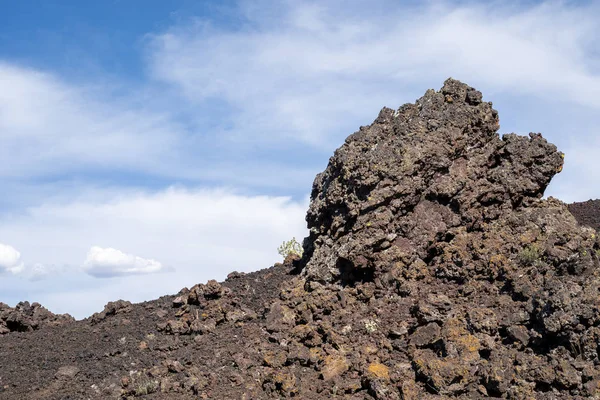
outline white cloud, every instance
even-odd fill
[[[372,118],[373,110],[384,105],[395,106],[404,88],[420,85],[418,94],[431,84],[438,86],[449,75],[483,86],[488,90],[532,93],[541,97],[549,95],[566,96],[572,101],[600,106],[600,77],[591,68],[599,58],[587,51],[596,32],[598,8],[593,6],[575,8],[563,3],[548,3],[524,8],[500,3],[456,5],[448,2],[429,2],[419,7],[400,6],[395,2],[378,1],[374,4],[331,1],[318,6],[309,1],[287,2],[275,15],[259,13],[246,7],[247,27],[231,32],[201,20],[154,37],[152,63],[155,76],[179,86],[190,99],[198,101],[222,98],[240,111],[237,123],[240,128],[250,123],[268,128],[270,133],[280,130],[317,143],[346,117],[356,113]]]
[[[59,310],[83,317],[101,309],[106,301],[121,298],[132,301],[149,300],[210,279],[222,280],[232,271],[248,272],[268,267],[281,259],[276,250],[281,242],[292,237],[302,238],[307,234],[304,218],[308,200],[297,202],[285,197],[257,196],[240,195],[228,190],[187,189],[174,187],[156,192],[111,190],[97,191],[90,190],[85,198],[68,201],[53,202],[30,208],[25,214],[0,217],[0,237],[10,236],[12,243],[23,251],[31,265],[41,263],[36,274],[27,269],[23,276],[38,280],[19,280],[18,284],[6,279],[0,280],[0,293],[7,297],[11,288],[19,287],[18,293],[10,294],[13,302],[23,300],[38,301],[52,310]],[[159,265],[116,250],[158,261],[163,265],[174,269],[171,273],[158,275],[120,275],[130,268],[148,271]],[[87,269],[82,269],[82,256],[96,243],[113,249],[93,249],[88,256]],[[70,294],[81,295],[81,300],[76,306],[67,300]],[[96,279],[95,276],[117,275],[114,279]]]
[[[103,278],[127,275],[148,274],[166,270],[159,261],[151,259],[146,259],[135,255],[123,253],[122,251],[112,248],[102,248],[98,246],[92,246],[88,252],[86,259],[83,266],[84,271],[93,276]]]
[[[40,263],[37,263],[28,267],[26,270],[25,276],[32,281],[43,280],[55,274],[60,273],[61,269],[54,266],[45,265]]]
[[[0,243],[0,272],[9,272],[14,274],[18,274],[24,270],[24,265],[21,261],[21,254],[12,246]]]
[[[316,171],[317,156],[324,160],[357,126],[369,124],[382,106],[396,107],[421,95],[427,87],[439,88],[443,80],[451,75],[480,89],[501,108],[521,96],[532,96],[535,102],[554,100],[600,109],[600,60],[596,28],[600,7],[594,2],[577,6],[570,2],[549,2],[526,5],[516,2],[466,2],[432,1],[410,5],[384,0],[369,3],[335,0],[324,2],[301,1],[274,3],[239,2],[236,29],[201,19],[147,36],[147,77],[136,88],[121,82],[94,81],[83,84],[53,74],[0,61],[0,83],[4,89],[0,95],[0,176],[4,178],[73,177],[84,179],[87,172],[108,179],[130,173],[155,178],[260,188],[295,189],[296,181],[308,186]],[[569,117],[557,106],[531,115],[529,120],[564,119]],[[543,131],[549,139],[562,146],[563,132]],[[598,133],[591,129],[576,132],[582,141]],[[573,176],[585,176],[585,171],[577,170]],[[503,122],[512,117],[502,111]],[[591,187],[589,178],[581,186]]]
[[[6,177],[41,176],[63,173],[78,167],[116,169],[143,171],[157,168],[151,160],[175,150],[182,133],[180,127],[165,113],[135,103],[140,100],[133,96],[126,98],[114,95],[108,85],[98,86],[72,85],[49,73],[4,63],[0,61],[0,85],[3,89],[0,93],[0,137],[4,145],[0,148],[0,176]]]
[[[96,78],[97,82],[84,84],[70,81],[53,73],[5,62],[0,59],[0,85],[3,89],[0,93],[0,177],[22,187],[25,179],[63,179],[87,181],[89,175],[105,180],[145,178],[211,182],[219,185],[230,184],[252,187],[289,187],[299,176],[306,177],[306,166],[283,164],[273,157],[256,164],[244,149],[223,139],[216,119],[227,125],[228,114],[221,118],[208,107],[198,110],[188,110],[190,106],[164,86],[149,82],[139,87],[129,87],[118,82],[102,82],[101,77]],[[27,192],[35,189],[25,188]]]
[[[600,52],[597,29],[600,8],[597,3],[547,2],[526,5],[518,2],[466,2],[432,1],[410,5],[384,0],[370,3],[334,0],[325,2],[300,1],[286,2],[268,8],[249,2],[240,2],[240,21],[234,30],[197,19],[185,26],[176,26],[166,32],[152,36],[149,57],[154,77],[177,87],[187,99],[202,106],[218,100],[230,105],[233,128],[226,132],[233,140],[255,143],[298,142],[331,151],[350,133],[372,121],[382,106],[395,107],[419,97],[427,87],[438,88],[448,76],[460,79],[478,88],[501,109],[502,123],[511,120],[511,104],[525,96],[532,102],[524,105],[534,130],[546,120],[551,127],[542,133],[564,150],[567,144],[564,132],[553,128],[570,117],[564,106],[579,107],[584,105],[597,113],[600,108]],[[574,136],[590,150],[570,155],[593,165],[600,146],[589,141],[597,135],[596,127],[585,130],[573,129]],[[592,193],[600,198],[600,190],[580,163],[572,163],[573,173],[581,187],[596,188]],[[555,193],[561,197],[570,197],[570,191]],[[581,121],[569,120],[574,128]]]

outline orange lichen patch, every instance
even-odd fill
[[[342,374],[348,370],[350,365],[348,361],[345,356],[339,355],[332,355],[325,357],[324,365],[321,372],[322,373],[322,377],[325,381],[330,380]]]
[[[460,359],[465,362],[473,361],[479,358],[478,352],[481,346],[479,339],[469,333],[463,322],[456,318],[452,318],[447,320],[443,328],[443,335],[450,346],[447,347],[453,347]]]
[[[457,349],[466,361],[470,360],[474,360],[479,358],[478,352],[481,347],[480,341],[474,336],[470,334],[467,334],[456,339]]]
[[[263,363],[268,366],[277,368],[283,366],[287,359],[287,355],[283,352],[267,351],[263,354]]]
[[[454,341],[463,335],[469,333],[465,328],[463,323],[459,319],[455,318],[449,318],[445,323],[443,327],[444,335],[448,340]]]
[[[389,380],[390,379],[389,374],[389,368],[383,364],[379,363],[371,363],[368,367],[368,374],[379,379]]]

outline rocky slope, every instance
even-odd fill
[[[477,90],[450,78],[440,91],[429,90],[415,103],[381,111],[374,123],[351,135],[330,160],[326,170],[315,178],[307,220],[311,235],[304,240],[304,257],[250,275],[234,274],[223,284],[212,281],[151,302],[135,305],[121,301],[108,304],[104,311],[84,321],[27,332],[13,333],[0,337],[0,398],[23,399],[151,398],[274,399],[293,397],[304,399],[436,399],[441,398],[578,399],[600,397],[600,240],[595,229],[580,225],[562,201],[541,198],[551,178],[562,169],[563,155],[538,134],[498,136],[498,114]]]
[[[569,210],[576,218],[582,225],[586,225],[591,227],[597,230],[600,230],[600,199],[598,200],[590,200],[583,202],[579,202],[573,203],[568,206]]]

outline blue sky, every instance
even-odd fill
[[[600,6],[593,2],[564,2],[374,1],[233,1],[227,2],[114,0],[102,2],[52,1],[3,2],[0,25],[0,178],[4,188],[0,203],[0,301],[13,305],[20,300],[38,301],[57,312],[69,312],[80,318],[101,309],[105,302],[119,298],[137,301],[153,298],[211,278],[222,279],[232,270],[249,271],[267,267],[279,259],[276,248],[284,239],[306,235],[304,217],[313,176],[325,167],[330,155],[357,127],[371,123],[383,106],[396,108],[421,96],[429,88],[439,89],[447,76],[455,77],[481,90],[500,112],[501,132],[541,132],[567,154],[564,172],[555,178],[547,193],[569,202],[600,197],[599,172],[595,160],[600,151],[597,117],[600,107],[600,37],[597,28]]]

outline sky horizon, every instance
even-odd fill
[[[106,302],[121,299],[138,302],[173,293],[209,279],[223,280],[230,271],[249,272],[268,267],[281,259],[276,248],[291,237],[302,238],[307,234],[305,219],[312,182],[347,136],[373,121],[382,107],[396,108],[420,98],[427,89],[439,90],[448,76],[476,87],[500,114],[500,134],[539,132],[566,154],[564,170],[554,178],[545,194],[569,202],[600,198],[600,169],[595,165],[600,146],[596,117],[600,109],[600,37],[597,30],[600,4],[590,1],[477,2],[473,1],[373,1],[368,6],[358,1],[198,1],[116,0],[86,4],[73,0],[25,1],[6,3],[0,16],[0,177],[5,189],[0,201],[0,301],[13,306],[20,301],[38,302],[55,313],[69,313],[79,319],[101,310]]]

